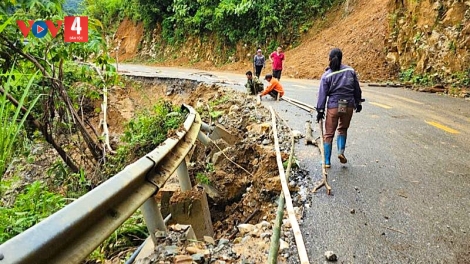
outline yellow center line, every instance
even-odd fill
[[[425,123],[429,124],[430,125],[445,131],[449,133],[455,134],[459,134],[460,132],[454,129],[448,127],[439,123],[432,121],[426,121],[425,119]]]
[[[382,104],[373,102],[369,102],[370,104],[380,107],[387,109],[391,109],[393,107],[386,105]]]
[[[292,86],[302,88],[308,88],[306,86],[293,84]]]

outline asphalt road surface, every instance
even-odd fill
[[[333,195],[328,196],[323,189],[316,193],[311,193],[314,183],[321,178],[320,156],[317,147],[305,146],[302,140],[296,147],[296,153],[302,167],[311,171],[303,186],[309,191],[301,228],[311,263],[324,262],[324,251],[331,250],[337,254],[339,263],[470,263],[470,101],[433,94],[421,93],[399,88],[371,87],[362,83],[364,103],[362,112],[354,115],[348,134],[346,153],[348,164],[342,166],[336,158],[336,145],[332,154],[332,166],[328,173]],[[155,67],[136,65],[120,65],[118,70],[135,74],[195,79],[229,86],[243,92],[246,79],[244,73],[236,74],[216,72],[205,72],[190,69]],[[286,91],[286,96],[314,105],[316,104],[319,81],[290,79],[282,77],[281,81]],[[266,97],[264,104],[273,106],[292,128],[303,132],[305,121],[314,120],[314,116],[284,101],[274,102]]]

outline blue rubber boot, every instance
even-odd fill
[[[346,135],[338,135],[337,141],[338,153],[338,157],[341,163],[347,163],[347,160],[344,154],[345,149],[346,145]]]
[[[325,168],[329,168],[331,167],[330,158],[331,158],[332,144],[330,143],[324,143],[324,148],[325,164]]]

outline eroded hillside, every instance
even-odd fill
[[[344,53],[344,62],[354,67],[359,73],[362,81],[392,80],[401,77],[422,84],[440,84],[449,85],[457,83],[463,86],[468,85],[470,54],[469,46],[470,42],[470,1],[432,1],[350,0],[336,6],[320,19],[314,21],[309,31],[303,35],[299,45],[286,47],[286,67],[283,75],[298,78],[319,78],[327,65],[327,54],[332,47],[340,47]],[[119,54],[120,60],[138,57],[142,60],[149,60],[153,63],[170,66],[188,66],[197,68],[225,70],[243,73],[251,68],[251,58],[256,47],[246,46],[242,42],[235,48],[236,52],[230,56],[216,49],[210,38],[203,39],[189,38],[183,48],[176,50],[170,45],[165,45],[159,37],[158,33],[161,29],[158,25],[151,34],[152,38],[144,39],[145,32],[141,24],[124,20],[116,34],[115,42],[120,45]]]

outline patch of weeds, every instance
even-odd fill
[[[210,185],[211,184],[210,180],[206,174],[199,172],[196,175],[196,181],[201,184],[203,184]]]
[[[223,104],[229,101],[230,99],[231,98],[227,95],[225,95],[217,99],[210,102],[209,101],[209,106],[212,108],[221,104]]]
[[[66,199],[58,194],[50,192],[47,186],[38,180],[25,188],[17,197],[12,207],[4,207],[0,204],[0,244],[19,234],[47,217],[62,208],[66,205]],[[1,187],[0,189],[8,188],[8,183],[0,182]]]
[[[150,152],[165,140],[171,132],[179,128],[183,123],[186,116],[182,111],[180,107],[172,105],[171,102],[161,100],[154,105],[153,110],[147,110],[140,113],[127,124],[121,140],[124,144],[120,145],[117,150],[115,155],[111,156],[106,164],[106,173],[110,176],[122,170],[124,167]]]
[[[212,118],[216,119],[223,115],[224,111],[210,111],[209,114]]]
[[[215,170],[214,164],[212,163],[207,163],[206,166],[206,171],[209,172],[214,172]]]
[[[455,87],[463,86],[467,87],[470,86],[470,69],[466,70],[468,71],[462,71],[453,73],[452,76],[453,81],[451,85]]]
[[[298,168],[299,163],[296,157],[295,156],[292,158],[291,169]],[[287,169],[288,164],[288,160],[287,160],[283,162],[283,165],[284,169]]]
[[[415,71],[413,67],[411,67],[406,70],[402,71],[399,73],[399,77],[400,81],[405,82],[411,81],[413,77]]]

